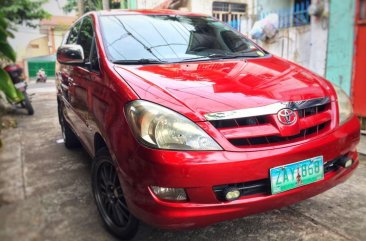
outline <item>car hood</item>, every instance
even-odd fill
[[[116,65],[115,69],[141,98],[176,109],[174,106],[183,105],[196,113],[202,115],[209,113],[257,107],[285,101],[297,101],[331,96],[329,83],[320,77],[297,65],[274,56],[255,59],[243,59],[208,61],[150,65]]]

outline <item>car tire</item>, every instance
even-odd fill
[[[97,153],[92,166],[92,185],[93,195],[100,215],[107,230],[115,236],[123,240],[131,240],[136,234],[139,227],[139,221],[129,212],[119,180],[114,163],[107,149],[102,147]]]
[[[59,106],[59,110],[58,112],[59,116],[59,120],[61,128],[61,130],[64,142],[66,148],[70,149],[77,148],[81,146],[81,144],[78,138],[73,131],[65,119],[65,118],[63,115],[62,111]]]

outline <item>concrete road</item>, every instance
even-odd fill
[[[35,109],[35,116],[27,116],[20,113],[16,115],[19,124],[18,128],[8,130],[3,133],[4,146],[0,151],[0,241],[14,240],[18,241],[37,240],[67,240],[74,241],[83,240],[87,241],[116,240],[104,230],[91,194],[90,175],[90,157],[82,150],[67,150],[60,141],[61,135],[57,119],[55,95],[53,83],[32,85],[30,91],[34,93],[33,102]],[[135,240],[252,240],[366,240],[366,157],[362,156],[360,165],[353,177],[343,184],[323,194],[292,206],[232,221],[228,221],[205,228],[190,231],[170,232],[145,227]]]

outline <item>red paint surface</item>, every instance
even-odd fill
[[[355,113],[360,116],[366,117],[366,56],[366,15],[363,20],[360,18],[360,14],[361,8],[360,1],[357,1],[356,10],[356,35],[355,44],[354,67],[354,72],[352,90],[352,96],[354,108]],[[366,2],[362,7],[366,8]],[[366,9],[362,10],[366,13]]]
[[[300,67],[274,56],[265,58],[241,60],[221,60],[174,64],[135,66],[115,66],[116,70],[132,87],[142,99],[148,99],[159,104],[165,97],[175,100],[200,115],[212,112],[217,112],[262,106],[283,101],[293,101],[304,100],[329,96],[331,87],[323,79]],[[164,96],[160,96],[160,92],[164,92]]]
[[[77,132],[88,152],[94,157],[95,151],[95,141],[99,136],[104,139],[117,166],[121,183],[125,193],[128,205],[135,216],[147,223],[163,228],[186,228],[202,226],[229,219],[240,217],[291,204],[318,194],[346,180],[357,166],[358,162],[356,147],[359,140],[359,121],[354,117],[340,127],[338,124],[334,89],[327,81],[297,65],[273,56],[261,59],[208,61],[174,64],[135,66],[116,66],[108,61],[103,47],[101,34],[96,16],[92,14],[94,21],[101,68],[100,73],[91,72],[81,67],[61,65],[57,76],[58,96],[61,105],[65,106],[65,115],[72,128]],[[170,151],[150,149],[139,144],[134,138],[127,123],[124,112],[124,104],[137,99],[145,99],[173,109],[194,121],[223,147],[224,151]],[[328,173],[322,181],[275,195],[262,194],[244,197],[232,202],[219,202],[212,190],[212,186],[258,180],[268,178],[270,168],[322,155],[325,162],[346,154],[353,158],[356,163],[349,169],[340,168],[336,171]],[[293,101],[317,98],[326,96],[331,98],[331,109],[318,118],[305,119],[286,128],[277,123],[273,126],[269,125],[262,129],[248,128],[244,134],[239,130],[218,130],[203,117],[204,113],[255,107],[283,101]],[[274,147],[242,149],[232,145],[225,137],[232,135],[260,135],[260,131],[267,133],[279,133],[285,135],[298,132],[295,126],[310,126],[320,119],[330,120],[331,125],[323,133],[299,142],[285,144]],[[164,202],[153,196],[148,187],[153,185],[167,187],[180,187],[186,189],[189,201],[184,203]]]

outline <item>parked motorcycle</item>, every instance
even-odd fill
[[[47,76],[44,70],[44,69],[41,68],[37,73],[36,78],[36,82],[39,83],[37,82],[41,82],[45,83],[47,79]]]
[[[34,115],[34,110],[29,97],[26,91],[27,89],[27,84],[25,80],[22,68],[18,65],[9,65],[2,69],[0,67],[0,90],[4,92],[6,96],[8,101],[13,105],[21,107],[26,109],[29,115]]]

